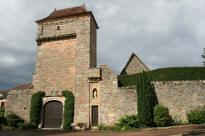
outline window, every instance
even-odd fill
[[[57,25],[56,30],[60,30],[60,26],[58,26]]]
[[[95,89],[97,88],[93,89],[93,98],[97,98],[97,89]]]

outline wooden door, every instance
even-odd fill
[[[44,107],[44,128],[61,128],[62,122],[62,115],[63,107],[61,102],[56,101],[53,101],[46,103]]]
[[[98,126],[98,106],[92,106],[92,126]]]

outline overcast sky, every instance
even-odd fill
[[[98,64],[108,64],[118,75],[133,51],[138,55],[150,69],[155,69],[164,67],[187,66],[202,66],[202,59],[203,49],[205,45],[205,0],[84,0],[87,8],[93,12],[100,28],[98,31]],[[32,75],[34,71],[36,52],[37,48],[35,40],[37,25],[35,21],[49,15],[55,8],[59,9],[82,5],[82,0],[0,0],[0,84],[0,89],[8,89],[20,84],[32,81]]]

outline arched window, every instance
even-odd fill
[[[93,90],[93,98],[97,98],[97,89],[95,87]]]

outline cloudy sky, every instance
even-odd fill
[[[108,64],[117,74],[121,71],[132,52],[135,52],[144,62],[150,69],[155,69],[163,67],[188,66],[202,66],[202,59],[203,49],[205,45],[205,0],[122,0],[84,0],[87,8],[93,12],[100,28],[98,31],[98,64]],[[31,81],[32,81],[32,75],[34,71],[36,50],[37,50],[35,39],[37,27],[36,20],[43,18],[49,15],[55,8],[59,9],[82,5],[82,0],[0,0],[0,85],[0,89],[8,89],[17,85]]]

